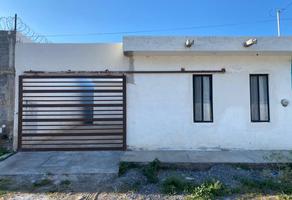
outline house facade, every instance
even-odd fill
[[[291,105],[292,95],[291,69],[292,41],[291,37],[138,37],[124,37],[122,44],[50,44],[20,43],[16,44],[15,70],[16,68],[15,115],[14,132],[14,148],[19,149],[27,144],[30,150],[36,144],[30,141],[50,140],[52,143],[42,143],[39,148],[49,149],[57,143],[61,149],[69,145],[65,141],[66,133],[61,133],[60,137],[53,141],[43,130],[60,120],[47,111],[37,119],[26,117],[41,112],[44,106],[35,111],[25,111],[26,107],[38,106],[50,98],[46,98],[58,83],[77,78],[79,82],[88,82],[83,79],[90,77],[91,82],[102,82],[108,76],[115,80],[121,77],[125,77],[122,107],[123,135],[123,150],[257,150],[292,150],[292,109]],[[48,81],[55,84],[39,86],[51,91],[46,96],[40,88],[40,99],[34,100],[23,99],[26,95],[37,96],[38,93],[31,88],[24,88],[30,86],[34,87],[35,76],[39,80]],[[100,121],[95,122],[95,111],[101,109],[97,99],[90,100],[86,99],[84,104],[87,110],[92,106],[92,127],[99,125]],[[83,129],[79,131],[74,126],[74,144],[79,144],[92,134],[84,135]],[[73,145],[71,149],[82,149],[86,144],[101,143],[96,141],[98,136],[89,139],[94,142],[86,142],[79,146]],[[34,132],[23,131],[29,128],[27,124],[34,122]],[[54,116],[55,122],[47,121],[43,116]],[[58,95],[62,94],[65,99],[69,90],[58,91]],[[54,137],[61,132],[62,128],[55,127]],[[60,101],[58,115],[66,103]],[[256,39],[251,44],[247,46],[243,44],[251,39]],[[107,132],[102,132],[103,136],[112,136]],[[93,96],[98,95],[100,90],[95,90]],[[47,105],[47,110],[53,109],[51,105]],[[21,79],[23,88],[19,87]],[[36,104],[32,102],[42,100]],[[110,115],[104,111],[103,115]],[[48,123],[45,127],[41,123]],[[22,137],[30,132],[29,136]],[[66,85],[61,85],[61,90]]]

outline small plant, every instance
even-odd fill
[[[126,173],[129,169],[137,168],[137,165],[133,163],[127,162],[120,162],[119,169],[119,176],[121,176]]]
[[[5,154],[10,152],[6,149],[2,147],[0,147],[0,156],[4,155]]]
[[[280,176],[279,178],[282,182],[292,184],[292,169],[291,165],[285,165],[279,172]]]
[[[198,186],[191,189],[191,195],[190,195],[185,199],[190,200],[196,200],[200,199],[205,200],[214,199],[227,193],[228,192],[227,190],[221,182],[217,181],[212,181],[210,182],[206,182]]]
[[[276,181],[271,179],[263,180],[257,180],[241,179],[240,181],[243,187],[242,190],[248,191],[252,191],[256,192],[265,193],[269,192],[285,194],[292,194],[292,184],[286,183],[280,181]]]
[[[148,182],[153,183],[157,183],[158,181],[158,177],[157,177],[160,167],[161,169],[161,164],[159,160],[157,159],[155,159],[143,168],[143,173],[146,177],[148,181]]]
[[[177,176],[172,176],[165,179],[162,184],[162,190],[164,193],[171,194],[177,194],[182,192],[188,190],[189,186],[189,183],[182,178]]]
[[[52,180],[48,179],[43,179],[39,181],[38,181],[34,183],[33,182],[33,187],[40,187],[47,186],[53,183]]]

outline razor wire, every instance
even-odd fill
[[[19,32],[23,35],[28,38],[32,41],[38,43],[50,43],[50,41],[44,36],[36,32],[30,27],[25,23],[23,21],[21,18],[17,17],[17,18],[16,22],[17,32]],[[11,31],[13,31],[15,26],[15,17],[0,17],[0,30]]]

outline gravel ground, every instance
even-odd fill
[[[180,176],[184,178],[197,184],[200,184],[206,181],[214,180],[218,180],[224,184],[225,185],[232,188],[238,187],[240,183],[239,184],[238,178],[248,178],[256,180],[254,179],[260,180],[258,179],[263,179],[262,172],[259,170],[245,170],[238,167],[234,167],[229,165],[216,165],[205,171],[199,170],[165,170],[160,172],[159,175],[159,179],[162,180],[170,176]]]
[[[112,180],[96,189],[96,191],[86,191],[78,193],[74,193],[74,191],[78,191],[77,188],[69,185],[61,190],[56,191],[52,191],[52,188],[56,188],[56,185],[38,188],[34,190],[26,192],[9,192],[1,197],[0,200],[4,199],[23,200],[37,199],[46,200],[68,199],[73,200],[98,199],[113,200],[136,199],[140,200],[144,199],[151,200],[162,199],[177,200],[184,199],[184,195],[168,195],[161,193],[161,184],[167,177],[174,176],[179,176],[184,178],[189,181],[199,184],[211,180],[218,180],[230,188],[235,188],[241,185],[237,178],[246,178],[254,180],[260,180],[265,178],[267,174],[270,176],[276,176],[274,171],[245,169],[228,165],[215,165],[207,170],[167,169],[160,170],[158,176],[159,182],[155,184],[148,183],[146,178],[143,174],[141,169],[130,169],[123,175]],[[83,185],[83,189],[87,187]]]

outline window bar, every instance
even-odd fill
[[[213,79],[212,81],[212,75],[209,76],[209,81],[210,87],[209,85],[210,89],[210,110],[211,108],[210,113],[210,121],[214,122],[213,121],[213,88],[212,83]]]
[[[203,98],[204,93],[203,89],[204,91],[204,84],[203,86],[204,82],[204,77],[203,79],[204,76],[199,77],[201,78],[201,112],[202,110],[201,115],[201,122],[205,121],[204,120],[204,104],[203,106],[204,102],[203,103],[204,100],[204,96]]]
[[[257,84],[256,90],[257,88],[257,102],[258,106],[257,104],[258,109],[257,107],[258,111],[258,117],[257,121],[261,121],[261,117],[260,106],[260,96],[259,87],[260,89],[259,83],[260,85],[259,80],[259,75],[257,75],[255,76]]]

